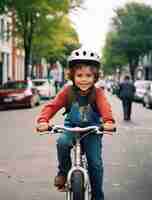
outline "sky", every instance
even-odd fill
[[[114,9],[118,7],[123,6],[127,3],[130,2],[134,2],[145,3],[149,5],[152,5],[152,0],[104,0],[106,1],[100,0],[84,0],[84,5],[82,6],[86,9],[82,9],[78,11],[74,11],[70,16],[71,19],[78,33],[80,42],[83,46],[87,48],[92,49],[98,52],[101,52],[101,50],[104,45],[106,34],[108,31],[110,27],[111,18],[114,16]]]

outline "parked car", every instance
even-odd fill
[[[148,88],[147,87],[143,100],[143,106],[145,106],[147,108],[152,108],[152,84],[151,82]]]
[[[112,89],[114,82],[113,80],[106,80],[105,83],[105,88],[108,90],[106,91],[112,92]]]
[[[101,79],[97,81],[95,85],[98,89],[99,88],[105,89],[105,81]]]
[[[55,92],[54,82],[53,80],[43,79],[33,79],[32,82],[35,88],[37,88],[38,91],[41,98],[51,98],[55,97],[56,93]]]
[[[136,90],[134,98],[135,101],[140,102],[142,103],[147,89],[149,86],[151,82],[152,81],[146,80],[137,80],[137,82],[136,80],[134,84],[136,89]]]
[[[19,107],[17,106],[26,107],[33,107],[40,104],[40,97],[38,93],[37,89],[33,88],[31,84],[28,80],[26,81],[18,80],[16,81],[9,81],[3,84],[0,89],[0,107],[4,108],[7,107]]]

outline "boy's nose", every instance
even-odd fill
[[[87,81],[87,78],[86,77],[82,77],[82,81]]]

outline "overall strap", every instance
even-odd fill
[[[74,86],[72,85],[70,85],[68,89],[68,94],[67,103],[65,109],[65,113],[64,111],[63,115],[69,112],[71,107],[72,103],[76,101],[76,97],[77,93],[76,95],[76,90]]]
[[[96,89],[94,86],[89,93],[88,96],[88,103],[92,105],[95,104],[96,104]]]

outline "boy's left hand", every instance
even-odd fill
[[[43,134],[44,132],[44,135],[47,130],[48,132],[48,128],[49,126],[47,122],[42,122],[36,125],[36,131],[39,133]]]
[[[111,133],[116,131],[116,124],[107,122],[103,124],[104,129],[105,133],[107,130],[107,132],[111,132]]]

